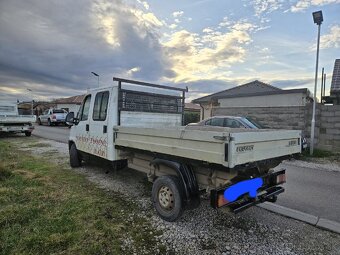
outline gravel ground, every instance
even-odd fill
[[[149,219],[150,224],[155,228],[162,231],[161,235],[157,236],[157,240],[167,248],[169,254],[318,254],[322,255],[327,254],[340,255],[340,235],[320,229],[310,225],[269,212],[257,207],[253,207],[237,215],[232,214],[222,209],[216,210],[209,207],[209,201],[203,200],[199,209],[185,212],[182,218],[174,223],[165,222],[156,215],[150,199],[151,187],[143,174],[128,168],[115,173],[107,169],[88,165],[84,166],[73,171],[83,174],[92,182],[104,189],[119,192],[139,205],[140,209],[139,215]],[[35,154],[46,155],[55,155],[51,158],[64,167],[68,167],[68,149],[66,144],[32,138],[26,140],[18,138],[10,140],[14,143],[20,144],[22,149],[31,151]],[[126,240],[126,245],[129,245],[129,240]]]

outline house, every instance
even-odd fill
[[[304,106],[312,100],[309,90],[305,88],[299,89],[292,89],[284,90],[262,82],[257,80],[225,90],[193,100],[192,102],[201,106],[201,119],[204,119],[213,116],[213,112],[214,108],[247,108],[278,107],[295,107]]]
[[[77,113],[83,100],[85,96],[86,95],[80,95],[76,96],[72,96],[72,97],[56,99],[54,102],[56,104],[56,108],[65,110],[68,112],[72,112]]]

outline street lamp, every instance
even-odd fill
[[[318,29],[317,46],[316,62],[315,79],[314,93],[313,108],[312,118],[311,127],[311,138],[310,151],[310,155],[313,155],[314,145],[314,138],[315,120],[315,116],[316,100],[317,82],[318,72],[319,52],[320,34],[320,30],[323,19],[322,11],[316,11],[318,12],[313,12],[313,17],[314,23],[318,25]]]
[[[34,113],[33,108],[34,108],[33,104],[33,100],[32,89],[27,88],[27,90],[31,95],[31,115],[34,115],[33,111]]]
[[[98,80],[98,88],[99,86],[99,75],[97,73],[93,72],[90,72],[95,76],[97,76]]]

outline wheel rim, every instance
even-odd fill
[[[175,203],[175,199],[172,191],[170,188],[166,186],[162,186],[159,190],[158,194],[158,198],[160,206],[164,209],[167,210],[172,210],[174,206]]]

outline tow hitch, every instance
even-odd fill
[[[254,205],[267,201],[272,202],[276,202],[277,198],[279,194],[284,192],[284,188],[278,185],[282,184],[286,181],[285,174],[285,170],[280,170],[280,171],[268,174],[264,176],[239,182],[223,188],[216,190],[211,190],[211,206],[214,208],[218,208],[222,207],[227,206],[235,213],[242,211]],[[262,184],[259,186],[260,182]]]

